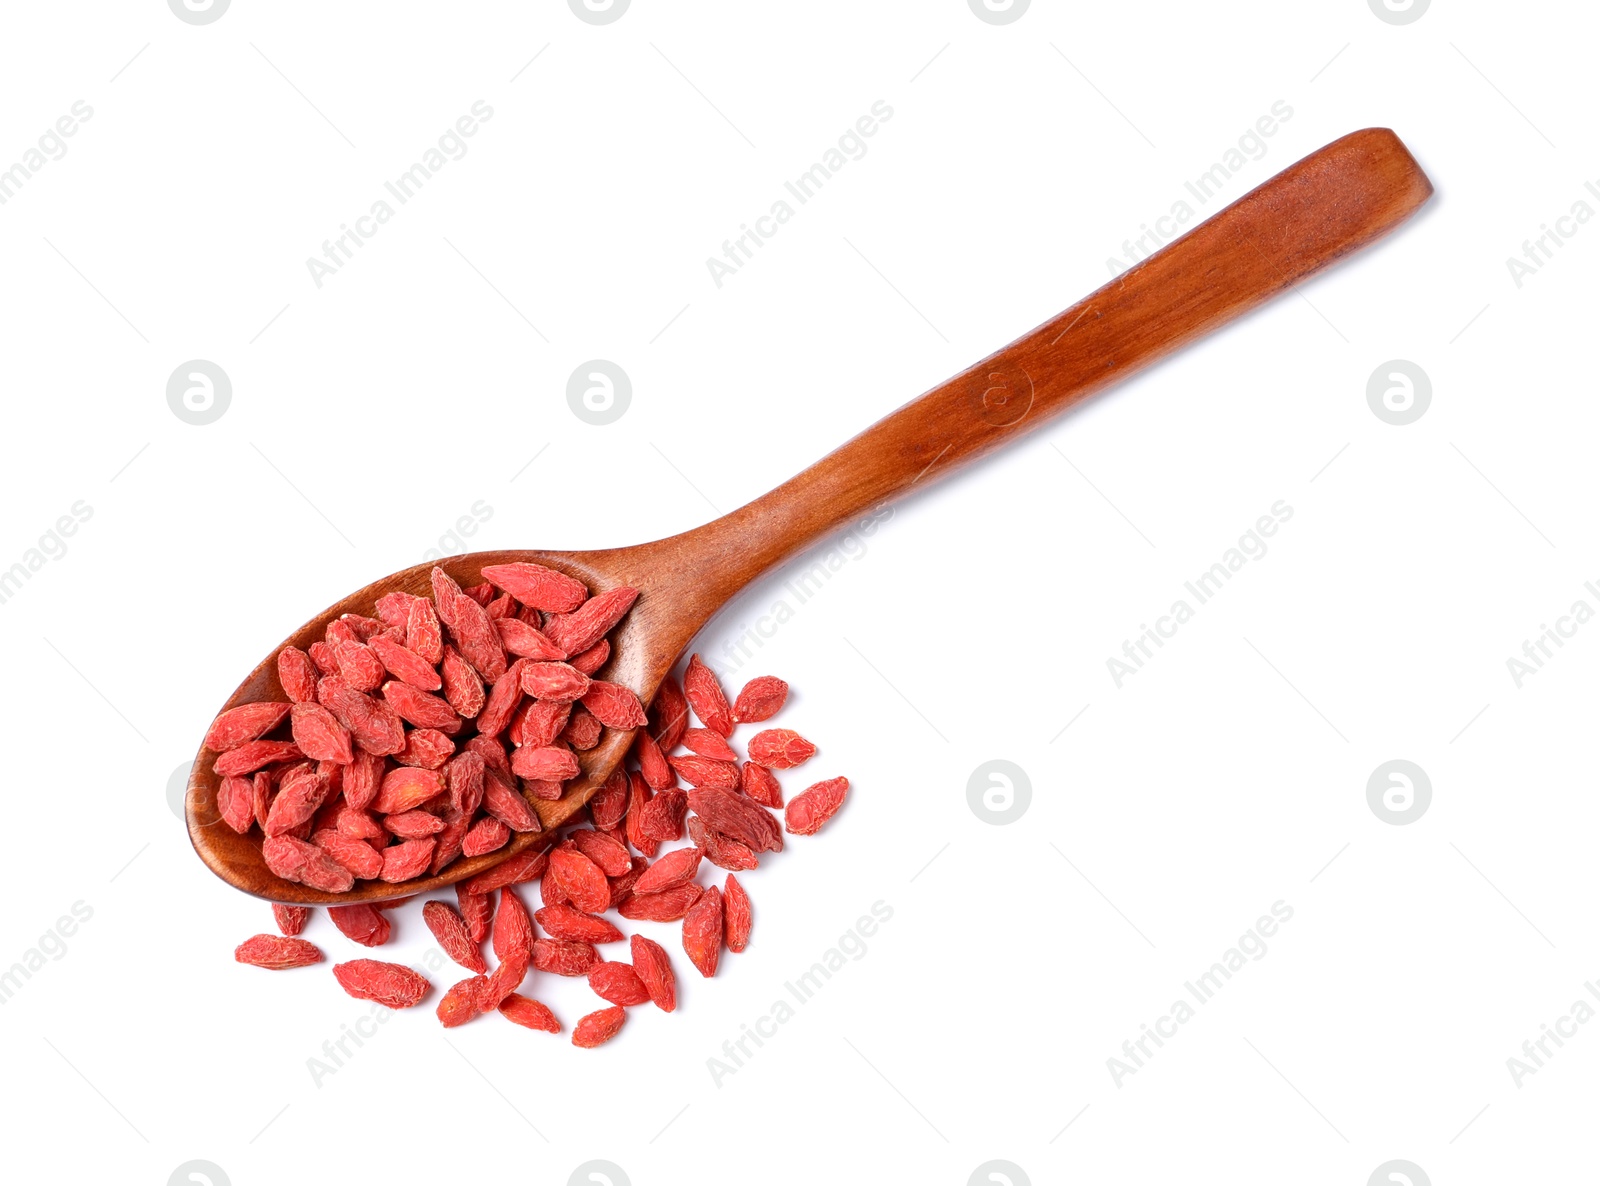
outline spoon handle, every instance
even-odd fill
[[[1404,144],[1387,128],[1350,133],[1296,163],[1053,319],[881,420],[822,460],[757,500],[692,534],[716,560],[715,589],[703,590],[717,601],[841,524],[938,477],[1048,421],[1078,401],[1137,372],[1199,336],[1216,329],[1398,226],[1426,201],[1434,188]]]

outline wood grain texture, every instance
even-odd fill
[[[495,551],[450,558],[441,566],[463,586],[479,583],[483,566],[529,559],[568,573],[597,593],[624,583],[641,589],[639,601],[612,637],[613,658],[597,676],[631,687],[646,704],[694,636],[719,608],[756,577],[851,519],[981,456],[1270,299],[1397,227],[1425,203],[1433,187],[1401,141],[1388,129],[1366,129],[1341,138],[1295,164],[1050,321],[876,423],[830,455],[754,502],[693,531],[639,546],[590,552]],[[628,750],[632,732],[606,729],[597,748],[579,756],[582,774],[560,801],[535,803],[547,832],[518,835],[500,852],[457,861],[441,875],[400,884],[366,883],[345,894],[328,895],[277,878],[263,865],[258,838],[234,833],[217,815],[213,752],[200,749],[187,794],[187,823],[194,847],[209,868],[238,889],[272,901],[316,905],[398,898],[448,885],[539,843],[586,802]],[[305,648],[342,612],[370,614],[378,597],[396,589],[427,596],[431,564],[405,569],[360,590],[318,615],[284,641]],[[275,672],[276,647],[222,707],[284,697]]]

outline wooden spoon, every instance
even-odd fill
[[[599,676],[631,687],[646,705],[687,645],[714,613],[757,576],[863,512],[946,474],[1242,314],[1398,226],[1428,199],[1433,187],[1405,146],[1386,128],[1349,134],[1306,157],[1050,321],[880,421],[810,468],[753,502],[693,531],[640,546],[589,552],[499,551],[464,554],[441,563],[462,586],[478,583],[482,566],[530,560],[573,575],[596,593],[620,585],[636,586],[642,595],[612,637],[613,657]],[[213,753],[202,747],[193,766],[185,805],[193,847],[212,870],[236,888],[275,902],[323,905],[392,899],[438,888],[481,871],[532,845],[545,845],[623,759],[633,731],[606,729],[598,746],[580,756],[581,773],[561,800],[535,802],[546,832],[521,834],[499,852],[457,861],[439,875],[397,884],[368,881],[343,894],[328,894],[277,878],[264,866],[258,838],[236,834],[218,815]],[[340,613],[372,614],[377,598],[394,589],[427,596],[431,564],[401,570],[344,598],[284,640],[305,649]],[[223,706],[285,698],[277,678],[274,648]]]

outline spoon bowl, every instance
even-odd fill
[[[1427,201],[1433,185],[1392,130],[1373,128],[1349,134],[1304,158],[1048,322],[876,423],[830,455],[754,502],[688,533],[633,547],[579,552],[491,551],[452,557],[439,565],[462,586],[478,584],[483,566],[531,560],[581,580],[594,595],[623,584],[640,589],[638,600],[610,636],[613,653],[596,677],[625,685],[647,706],[678,657],[716,611],[759,575],[852,519],[981,456],[1277,295],[1399,226]],[[580,772],[559,800],[533,802],[545,830],[515,835],[507,847],[477,858],[458,858],[439,874],[401,883],[365,882],[336,895],[275,877],[264,864],[259,839],[236,833],[219,817],[214,752],[202,747],[192,769],[185,805],[190,838],[206,865],[234,887],[274,902],[319,905],[380,901],[440,888],[484,870],[533,845],[545,845],[614,771],[632,743],[633,731],[606,728],[597,746],[579,756]],[[223,707],[286,698],[274,662],[283,644],[306,648],[341,613],[371,614],[378,598],[392,591],[429,595],[431,563],[399,571],[345,598],[301,627],[247,677]]]

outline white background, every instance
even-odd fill
[[[1588,1025],[1518,1087],[1505,1063],[1600,977],[1591,859],[1600,825],[1592,736],[1600,627],[1586,627],[1519,690],[1505,662],[1600,577],[1592,504],[1595,223],[1518,289],[1504,262],[1597,183],[1590,5],[1438,2],[1414,25],[1385,24],[1360,0],[1261,5],[1035,3],[1017,23],[992,27],[960,1],[785,5],[636,3],[616,24],[593,28],[556,0],[452,6],[248,2],[197,28],[153,1],[10,6],[0,47],[0,168],[82,99],[94,115],[0,210],[5,409],[3,569],[81,499],[94,514],[1,610],[7,853],[0,967],[22,958],[76,901],[94,913],[0,1010],[8,1179],[163,1183],[188,1160],[215,1162],[233,1184],[460,1178],[555,1184],[598,1157],[640,1184],[728,1179],[965,1182],[979,1163],[1004,1158],[1032,1180],[1360,1183],[1390,1158],[1414,1161],[1436,1183],[1572,1180],[1590,1153],[1600,1026]],[[1345,131],[1393,126],[1437,182],[1436,202],[1391,240],[1111,394],[903,505],[730,683],[770,670],[797,688],[784,720],[822,746],[804,775],[849,775],[853,798],[831,827],[750,875],[755,937],[710,983],[684,974],[678,1014],[642,1010],[598,1052],[487,1019],[445,1035],[426,1008],[396,1018],[320,1087],[306,1064],[364,1012],[321,968],[273,975],[233,963],[231,948],[271,919],[202,868],[167,802],[167,781],[239,678],[293,627],[350,588],[418,560],[478,500],[494,510],[472,547],[608,547],[684,530],[757,496],[882,415],[1104,283],[1122,249],[1281,99],[1294,114],[1223,191],[1227,201]],[[1105,663],[1279,499],[1294,515],[1256,559],[1119,690]],[[895,112],[856,159],[719,290],[704,264],[880,99]],[[495,113],[454,160],[319,289],[305,264],[481,98]],[[1279,899],[1294,919],[1139,1072],[1116,1086],[1106,1064]],[[706,1064],[878,900],[894,911],[865,949],[719,1089]],[[632,407],[610,427],[585,425],[566,406],[566,377],[588,358],[613,359],[633,379]],[[196,357],[228,372],[233,403],[215,424],[187,425],[165,403],[167,376]],[[1394,757],[1426,769],[1434,800],[1409,827],[1379,820],[1365,798],[1368,775]],[[1367,377],[1397,357],[1432,377],[1427,414],[1396,428],[1368,409]],[[1032,805],[1007,827],[968,809],[968,775],[994,757],[1028,772]],[[731,607],[699,644],[714,655],[785,595],[780,572]],[[529,981],[569,1024],[596,1003],[584,984]],[[419,961],[432,944],[413,905],[398,912],[392,958]],[[320,917],[306,933],[338,960],[361,954]]]

